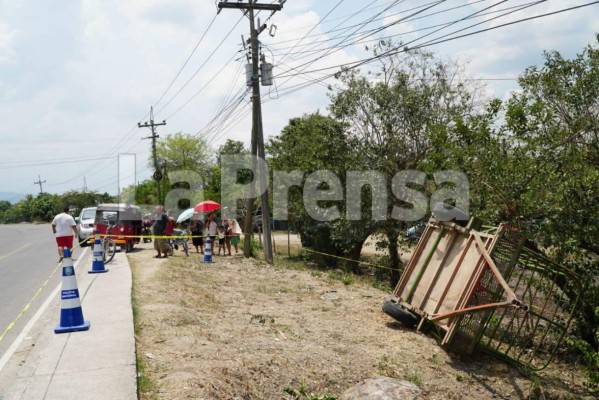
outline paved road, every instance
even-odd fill
[[[29,224],[0,225],[0,338],[6,329],[17,317],[23,308],[30,303],[31,299],[57,266],[58,256],[50,224],[37,225]],[[0,342],[0,358],[41,305],[60,282],[60,271],[57,271],[26,312]],[[82,250],[76,249],[75,258]]]

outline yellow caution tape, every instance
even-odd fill
[[[20,312],[13,322],[11,322],[0,336],[0,343],[7,334],[11,331],[18,320],[25,314],[42,291],[43,289],[49,282],[61,265],[62,264],[58,264],[50,274],[46,280],[42,285],[35,293],[31,300],[29,302]]]
[[[353,262],[360,264],[371,266],[377,268],[390,270],[395,271],[399,271],[401,270],[397,269],[380,265],[367,262],[363,261],[355,260],[348,258],[334,255],[321,252],[317,251],[307,248],[301,248],[301,251],[305,251],[334,258],[343,260]]]

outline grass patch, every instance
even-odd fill
[[[421,384],[422,384],[423,380],[422,379],[418,373],[414,371],[409,374],[408,375],[406,379],[410,382],[418,386]]]
[[[137,390],[138,398],[151,399],[158,399],[155,393],[157,393],[157,384],[150,378],[146,372],[147,368],[144,358],[140,353],[139,344],[139,338],[142,328],[140,322],[140,314],[138,292],[140,283],[139,274],[139,263],[131,258],[127,258],[131,267],[132,277],[132,290],[131,297],[135,339],[136,362],[137,376]]]

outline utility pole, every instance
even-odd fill
[[[39,185],[40,189],[40,195],[44,193],[43,192],[42,184],[47,182],[45,181],[47,180],[42,181],[40,175],[38,175],[38,181],[37,181],[33,183]]]
[[[154,123],[153,107],[151,107],[150,116],[150,122],[138,123],[138,128],[142,128],[149,127],[151,128],[152,135],[142,139],[152,139],[152,154],[154,165],[154,171],[153,177],[157,182],[157,199],[158,203],[162,203],[161,198],[160,182],[163,177],[163,175],[159,168],[158,163],[156,149],[156,139],[160,137],[156,132],[156,127],[166,125],[165,119],[160,123]]]
[[[261,104],[260,90],[259,45],[258,35],[266,28],[266,24],[259,26],[257,30],[254,15],[254,10],[264,10],[274,12],[281,10],[285,0],[279,0],[279,4],[262,4],[257,2],[257,0],[248,0],[248,2],[228,2],[226,0],[218,2],[219,13],[222,8],[233,8],[247,11],[250,22],[250,31],[251,37],[250,42],[252,58],[252,77],[251,77],[253,93],[252,92],[253,109],[252,122],[252,156],[265,160],[265,156],[263,130]],[[260,170],[258,174],[260,181],[260,187],[263,191],[261,198],[262,224],[264,236],[264,249],[266,261],[271,264],[273,263],[273,253],[270,217],[270,212],[268,188],[268,179],[263,163],[260,163]],[[250,206],[246,214],[246,234],[244,246],[244,256],[249,257],[249,239],[251,232],[253,214]],[[251,231],[247,231],[248,225]],[[247,220],[249,217],[249,224]]]

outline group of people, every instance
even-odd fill
[[[211,254],[215,254],[214,250],[218,238],[218,253],[215,255],[221,255],[221,250],[223,256],[231,256],[231,249],[234,248],[235,254],[239,253],[238,245],[240,240],[241,229],[238,223],[235,219],[223,219],[222,223],[218,224],[215,219],[215,215],[211,213],[204,222],[200,221],[198,214],[194,214],[191,221],[190,228],[192,235],[192,243],[198,253],[204,254],[203,245],[204,247],[204,237],[210,237]]]
[[[235,254],[239,253],[238,245],[240,240],[241,229],[236,219],[223,219],[221,224],[217,224],[214,213],[210,213],[204,222],[200,221],[198,213],[193,215],[190,226],[192,237],[192,243],[198,253],[204,254],[204,237],[210,237],[212,255],[218,238],[218,255],[231,256],[231,249],[235,249]],[[176,222],[170,212],[166,212],[165,206],[157,206],[154,211],[152,230],[154,237],[154,247],[157,252],[156,258],[168,258],[169,247],[167,241],[167,237],[173,235],[176,226]],[[73,237],[77,235],[76,223],[74,219],[69,213],[69,209],[65,208],[62,213],[58,214],[52,222],[52,229],[56,237],[56,241],[58,246],[59,262],[63,259],[63,248],[73,249]]]

